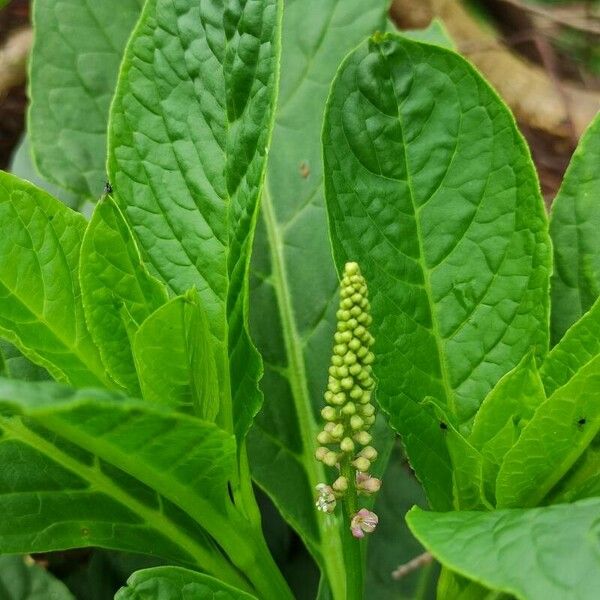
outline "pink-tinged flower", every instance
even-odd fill
[[[319,493],[318,497],[315,504],[318,510],[327,513],[331,513],[335,510],[336,504],[336,498],[334,494],[333,490],[330,486],[323,483],[319,483],[316,488]]]
[[[367,473],[357,472],[356,475],[356,485],[357,491],[369,495],[378,492],[381,486],[381,480],[377,478],[373,477]]]
[[[364,537],[365,533],[372,533],[375,529],[378,523],[378,516],[365,508],[361,508],[352,519],[351,524],[351,530],[354,537],[359,539]]]

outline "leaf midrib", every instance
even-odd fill
[[[14,439],[21,442],[42,453],[56,463],[86,480],[89,484],[91,489],[101,490],[140,517],[148,527],[159,531],[168,539],[179,545],[185,552],[193,557],[199,567],[213,563],[213,557],[197,544],[194,539],[171,523],[162,512],[151,508],[120,488],[107,476],[94,467],[87,466],[67,454],[25,426],[19,418],[1,419],[0,425],[3,430],[10,433],[5,439]]]
[[[430,277],[430,271],[424,261],[423,237],[418,208],[416,204],[411,172],[408,157],[407,146],[402,154],[407,177],[406,181],[413,210],[415,223],[416,234],[419,252],[418,262],[422,271],[425,292],[431,317],[431,329],[434,339],[440,367],[441,381],[444,388],[448,408],[455,418],[458,414],[453,390],[449,381],[448,368],[441,344],[442,337],[440,333],[436,315],[436,308],[432,300],[432,291]],[[397,108],[397,117],[404,140],[405,129],[400,108],[402,104],[397,96],[395,86],[391,86]],[[381,50],[381,46],[377,47],[383,61],[388,62]]]

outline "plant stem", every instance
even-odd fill
[[[343,527],[342,537],[345,563],[346,567],[346,600],[362,600],[364,584],[364,567],[363,544],[351,534],[351,522],[358,509],[356,501],[357,495],[355,481],[355,473],[350,463],[350,456],[345,456],[342,460],[340,466],[341,473],[348,480],[348,488],[342,499],[343,519],[342,523]]]

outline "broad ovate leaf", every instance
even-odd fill
[[[165,405],[194,414],[208,421],[214,421],[219,410],[219,393],[215,359],[212,349],[210,332],[204,311],[200,306],[196,293],[191,293],[173,299],[160,308],[144,321],[135,336],[133,345],[135,360],[141,383],[143,396],[148,401],[161,405]]]
[[[31,59],[30,82],[29,136],[36,164],[44,178],[76,194],[75,204],[80,207],[85,199],[94,201],[100,197],[106,178],[106,131],[109,109],[125,45],[145,0],[36,0],[33,4],[34,42]]]
[[[68,588],[60,581],[41,567],[33,563],[31,557],[15,556],[0,556],[0,592],[5,600],[75,600]]]
[[[339,283],[330,253],[322,182],[323,178],[320,139],[323,113],[330,84],[343,57],[367,36],[384,27],[388,0],[286,0],[284,4],[280,93],[252,262],[251,319],[253,337],[263,356],[265,371],[261,384],[266,401],[249,436],[249,449],[254,478],[269,494],[286,519],[295,528],[327,574],[335,597],[344,598],[344,575],[340,563],[342,556],[337,535],[314,510],[314,485],[325,480],[323,469],[314,459],[315,437],[318,431],[314,414],[321,406],[327,375],[326,367],[331,350]]]
[[[348,260],[358,261],[372,291],[378,397],[393,426],[402,434],[410,459],[435,509],[451,507],[451,475],[448,453],[439,423],[418,404],[428,395],[436,399],[461,432],[468,425],[494,384],[532,349],[538,358],[545,355],[548,343],[548,288],[550,249],[546,217],[535,172],[526,147],[507,108],[474,69],[458,55],[439,47],[413,42],[391,34],[375,35],[343,61],[329,96],[323,132],[326,195],[334,253],[338,267]]]
[[[110,196],[106,196],[97,205],[82,242],[80,265],[80,279],[85,317],[92,337],[99,349],[103,362],[114,380],[132,396],[140,396],[140,388],[131,350],[128,327],[123,321],[123,310],[127,311],[135,323],[140,324],[167,300],[166,291],[160,282],[150,275],[144,267],[139,251],[129,228],[120,211]]]
[[[109,385],[109,379],[101,362],[99,353],[89,334],[84,318],[78,275],[78,267],[81,243],[86,226],[85,217],[68,208],[47,193],[29,183],[3,172],[0,175],[0,226],[3,232],[0,244],[0,336],[15,344],[27,358],[44,367],[54,378],[76,386]]]
[[[281,0],[243,0],[239,2],[148,0],[128,45],[112,107],[109,129],[109,176],[117,201],[137,237],[146,261],[172,292],[180,295],[195,287],[208,318],[214,343],[218,348],[218,367],[222,406],[232,406],[228,427],[242,438],[262,402],[257,386],[262,363],[247,334],[247,270],[272,123],[277,86]]]
[[[156,567],[135,572],[127,581],[127,586],[121,589],[115,596],[115,600],[180,600],[184,599],[205,600],[256,600],[255,596],[243,592],[207,575],[186,569],[174,567]]]
[[[0,508],[4,518],[0,527],[0,553],[38,552],[76,547],[93,546],[152,554],[177,563],[196,566],[238,585],[244,585],[241,575],[223,556],[207,533],[215,535],[227,552],[246,543],[233,540],[244,531],[244,523],[231,508],[227,484],[235,475],[235,443],[233,437],[211,424],[182,414],[160,410],[143,402],[100,390],[73,390],[54,383],[29,383],[0,379],[0,463],[12,467],[5,471],[0,488]]]
[[[550,226],[554,252],[554,269],[552,279],[552,315],[551,330],[553,343],[557,343],[571,325],[584,315],[600,295],[600,254],[598,250],[600,243],[600,174],[597,169],[600,158],[600,115],[598,115],[583,136],[574,154],[552,206]]]
[[[599,529],[600,499],[596,498],[573,503],[530,509],[499,510],[490,512],[458,512],[442,513],[426,512],[414,507],[407,515],[408,525],[419,541],[445,566],[489,588],[511,594],[520,600],[545,600],[557,598],[571,598],[579,600],[595,600],[600,589],[600,544]]]

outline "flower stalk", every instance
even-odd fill
[[[318,496],[315,506],[324,513],[334,513],[338,504],[342,506],[344,529],[344,550],[346,557],[347,583],[346,598],[362,598],[364,560],[361,539],[375,530],[378,520],[376,515],[361,505],[361,496],[370,496],[379,490],[381,481],[369,474],[372,464],[378,458],[377,450],[371,445],[372,437],[370,430],[375,421],[375,407],[372,401],[375,382],[372,376],[373,353],[371,348],[375,340],[368,330],[372,320],[366,282],[357,263],[350,262],[345,265],[340,291],[340,304],[336,314],[337,322],[327,388],[324,395],[325,405],[320,413],[325,423],[317,437],[318,447],[314,456],[327,466],[338,471],[331,484],[322,483],[317,486]]]

